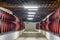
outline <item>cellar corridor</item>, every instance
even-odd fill
[[[0,40],[60,40],[60,0],[0,0]]]

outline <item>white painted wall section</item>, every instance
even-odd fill
[[[36,30],[36,23],[34,22],[25,22],[25,29],[28,30]]]

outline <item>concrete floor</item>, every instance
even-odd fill
[[[26,30],[21,34],[23,35],[18,36],[20,37],[15,40],[47,40],[47,38],[45,37],[46,36],[36,31],[26,31]]]
[[[21,37],[16,40],[48,40],[46,38],[42,37],[38,38],[32,37]]]

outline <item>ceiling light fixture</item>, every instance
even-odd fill
[[[30,11],[37,11],[39,9],[35,8],[36,9],[33,8],[31,9],[27,9]]]
[[[36,14],[36,12],[28,12],[28,14]]]
[[[26,18],[29,20],[33,20],[33,18]]]
[[[28,15],[28,17],[34,17],[34,15]]]
[[[38,6],[25,6],[23,7],[28,9],[31,8],[38,8]]]

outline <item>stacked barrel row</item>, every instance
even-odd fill
[[[60,34],[60,8],[58,9],[52,13],[52,14],[47,16],[44,20],[36,24],[36,29],[40,29],[53,32],[59,34]]]
[[[1,31],[1,20],[2,22],[1,13],[1,9],[0,12],[0,33]]]
[[[1,33],[12,31],[23,30],[25,27],[25,25],[23,21],[21,21],[23,20],[14,15],[8,13],[2,10],[1,9],[1,14],[0,12],[2,19],[1,17],[2,20],[0,30]]]

